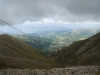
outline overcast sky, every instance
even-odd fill
[[[36,22],[49,23],[47,22],[56,23],[84,23],[99,24],[100,20],[100,0],[0,0],[0,15],[2,19],[2,17],[4,18],[15,24],[18,24],[23,23],[27,21],[32,22]]]

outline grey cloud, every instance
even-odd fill
[[[74,16],[72,17],[77,19],[73,21],[75,21],[80,20],[78,21],[82,20],[80,21],[84,20],[82,21],[88,20],[99,21],[100,19],[100,8],[99,10],[100,6],[100,0],[61,0],[63,1],[59,1],[58,4],[59,5],[63,8],[66,8],[64,9],[70,12],[70,14],[72,14],[71,16],[68,17],[71,18],[71,19],[68,19],[71,21],[72,18],[70,17],[73,15]]]
[[[25,21],[26,20],[35,21],[39,21],[45,18],[51,18],[56,21],[61,20],[61,21],[78,22],[82,22],[91,20],[94,21],[100,21],[100,8],[99,10],[100,4],[100,0],[0,0],[0,16],[1,16],[7,19],[13,23],[20,23]]]
[[[49,4],[48,0],[46,3],[46,0],[41,0],[43,1],[39,0],[1,0],[0,8],[1,12],[1,14],[0,15],[5,18],[15,23],[16,22],[20,23],[21,22],[25,21],[26,20],[37,21],[43,19],[43,18],[51,16],[56,14],[56,10],[52,7],[51,3]]]

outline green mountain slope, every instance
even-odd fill
[[[100,65],[100,33],[96,34],[96,35],[89,38],[85,40],[77,41],[73,43],[67,47],[63,48],[63,49],[58,51],[53,54],[52,54],[50,58],[54,61],[58,61],[57,62],[65,64],[66,66],[71,65],[71,66],[82,65]]]
[[[5,35],[0,35],[0,68],[4,67],[7,68],[9,67],[14,68],[50,68],[54,67],[53,63],[47,60],[47,59],[43,54],[43,53],[38,50],[37,49],[30,46],[21,41],[18,40],[8,35],[4,34]]]

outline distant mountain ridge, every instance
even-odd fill
[[[97,34],[85,40],[77,41],[73,43],[67,47],[63,48],[63,49],[58,51],[53,54],[52,54],[50,58],[52,59],[50,60],[56,61],[60,63],[67,65],[65,66],[72,65],[70,66],[84,65],[82,66],[87,65],[100,65],[100,33]]]
[[[78,29],[73,29],[59,30],[48,30],[40,31],[36,33],[30,33],[26,35],[15,35],[14,37],[32,46],[38,49],[43,51],[44,53],[48,55],[49,54],[57,50],[63,48],[61,47],[67,46],[74,42],[74,41],[83,40],[92,36],[98,33],[99,31],[100,33],[100,29],[99,28],[95,29],[97,28],[80,28]]]

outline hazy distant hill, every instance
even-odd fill
[[[67,65],[65,66],[72,65],[72,66],[79,65],[100,65],[100,33],[97,34],[85,40],[77,41],[73,43],[67,47],[63,48],[63,49],[58,51],[51,55],[51,59],[54,61],[56,61],[60,63]]]
[[[80,28],[82,29],[68,29],[64,30],[66,29],[62,30],[47,30],[39,31],[36,33],[32,33],[25,35],[21,35],[13,36],[27,43],[28,44],[41,50],[46,54],[49,54],[53,52],[62,48],[62,47],[70,45],[71,43],[79,40],[83,40],[92,36],[99,32],[100,32],[100,31],[99,29],[89,28],[90,29],[84,28]]]
[[[54,67],[52,62],[48,61],[46,57],[42,54],[43,53],[37,50],[37,49],[30,46],[21,41],[18,40],[8,35],[4,34],[5,35],[0,35],[0,68],[10,68],[8,67],[13,68],[50,68]]]
[[[15,35],[14,37],[32,46],[33,47],[34,47],[42,51],[46,54],[50,53],[50,51],[46,51],[47,48],[49,48],[53,41],[52,39],[48,38],[35,36],[21,35]]]

